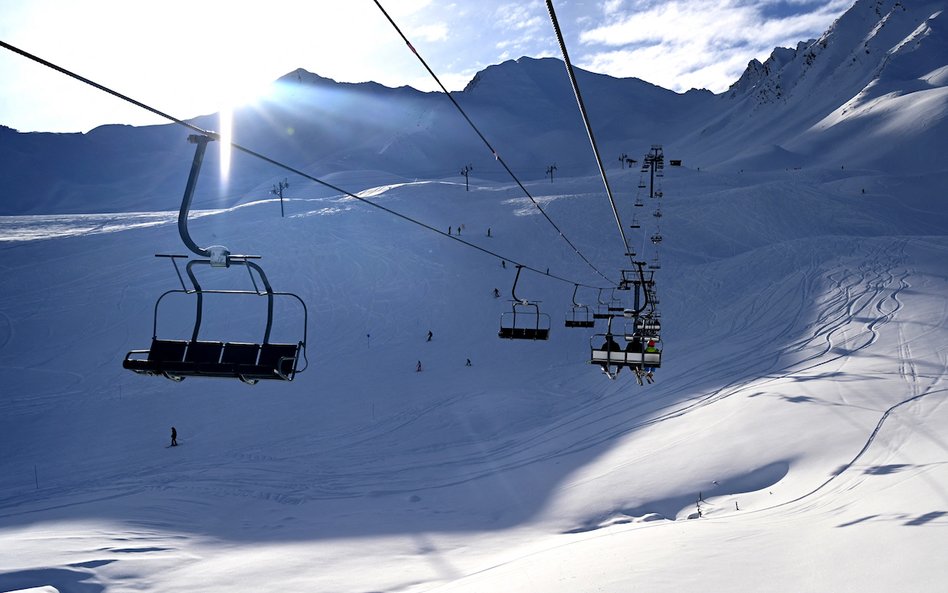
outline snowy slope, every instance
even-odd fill
[[[897,205],[888,186],[943,187],[944,181],[842,171],[727,176],[674,168],[665,180],[665,252],[659,286],[665,323],[666,360],[656,385],[640,388],[627,376],[612,383],[587,363],[589,333],[561,327],[573,286],[525,272],[518,293],[541,301],[555,321],[550,343],[513,343],[496,339],[499,314],[510,305],[491,296],[493,287],[508,291],[513,274],[494,259],[347,199],[292,200],[282,221],[274,201],[206,214],[191,223],[193,236],[261,255],[275,288],[299,292],[310,306],[309,367],[292,385],[249,385],[191,378],[180,384],[124,372],[118,363],[127,350],[147,345],[154,298],[175,283],[173,271],[151,253],[182,251],[173,222],[141,227],[138,214],[90,229],[85,217],[9,221],[4,237],[31,223],[31,238],[3,242],[6,280],[2,298],[3,446],[0,504],[0,585],[7,589],[50,584],[60,590],[445,590],[740,589],[885,591],[899,585],[934,592],[947,575],[935,552],[944,528],[945,484],[942,402],[946,332],[944,208]],[[450,181],[387,186],[370,198],[440,228],[465,223],[463,238],[542,269],[591,282],[587,269],[511,186],[477,181],[472,193]],[[622,264],[610,212],[594,178],[572,178],[530,187],[585,253],[611,271]],[[205,330],[230,339],[254,339],[260,311],[231,305],[208,316]],[[623,191],[637,183],[638,171],[614,169],[614,181]],[[296,332],[293,310],[281,310],[280,335]],[[165,450],[169,426],[177,426],[182,447]],[[704,518],[688,522],[700,494]],[[594,291],[579,292],[580,301],[594,302]]]

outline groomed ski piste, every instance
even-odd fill
[[[259,254],[275,290],[299,293],[309,308],[307,367],[292,383],[187,379],[179,384],[122,370],[126,351],[149,347],[155,299],[178,282],[172,267],[154,253],[184,253],[175,223],[176,195],[154,212],[0,218],[3,284],[0,294],[0,589],[71,592],[458,591],[740,591],[936,592],[948,581],[948,565],[942,559],[948,526],[948,412],[944,377],[948,360],[948,247],[942,173],[919,177],[839,167],[743,172],[686,165],[665,170],[660,268],[655,275],[663,324],[663,363],[654,383],[640,388],[627,370],[612,382],[588,362],[591,330],[564,328],[574,286],[525,270],[516,291],[553,318],[549,342],[499,340],[499,316],[509,309],[515,261],[589,284],[603,285],[513,184],[470,177],[436,180],[393,179],[360,195],[441,229],[462,225],[461,238],[511,258],[506,267],[490,256],[344,196],[308,197],[305,187],[285,202],[286,219],[273,199],[252,199],[232,209],[197,203],[190,229],[199,244],[225,243],[234,253]],[[528,182],[528,188],[579,249],[611,275],[623,267],[622,246],[598,177],[565,178]],[[203,330],[216,339],[259,340],[262,315],[256,302],[235,304],[222,297],[209,307]],[[184,299],[159,316],[159,334],[185,337],[194,307]],[[622,216],[631,220],[638,170],[610,169]],[[275,338],[298,340],[300,311],[280,306]],[[628,234],[636,248],[649,253],[648,227]],[[237,285],[245,278],[227,269],[214,278]],[[597,292],[580,288],[577,300],[594,306]],[[168,449],[171,425],[182,446]]]

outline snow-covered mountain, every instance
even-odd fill
[[[636,79],[620,79],[579,70],[579,78],[604,156],[612,159],[634,147],[661,141],[670,153],[695,167],[769,170],[820,164],[922,173],[943,168],[948,139],[948,61],[945,1],[904,3],[892,0],[857,1],[820,39],[800,43],[795,49],[777,48],[764,63],[752,61],[743,76],[721,95],[695,90],[680,95]],[[483,178],[502,179],[505,175],[450,103],[437,93],[422,93],[407,87],[392,89],[374,83],[342,84],[298,69],[277,81],[264,101],[238,110],[235,116],[235,141],[326,180],[344,181],[355,191],[386,181],[450,176],[468,164]],[[172,124],[152,127],[103,126],[86,134],[22,134],[0,127],[0,175],[6,183],[2,214],[146,210],[173,204],[181,190],[174,174],[190,156],[183,129]],[[542,178],[547,167],[555,162],[561,174],[584,174],[595,171],[562,62],[558,60],[524,58],[485,68],[455,97],[515,171],[526,180]],[[264,198],[276,179],[271,167],[254,159],[237,157],[234,177],[223,195],[203,196],[217,204],[231,204],[250,196]],[[200,127],[219,129],[216,115],[194,119]]]
[[[820,39],[799,43],[795,49],[777,48],[765,62],[751,61],[742,77],[716,99],[717,105],[700,129],[673,144],[684,153],[695,153],[700,159],[745,164],[749,167],[836,165],[921,173],[944,168],[943,155],[948,148],[948,83],[948,14],[945,2],[901,2],[897,0],[860,1],[838,19]]]
[[[152,336],[187,338],[195,321],[193,295],[171,294],[156,319],[155,301],[180,281],[170,262],[153,254],[183,252],[175,212],[194,152],[182,128],[105,126],[82,136],[0,132],[5,187],[33,188],[31,194],[8,193],[0,220],[0,589],[48,593],[330,591],[337,592],[628,591],[695,593],[711,591],[941,593],[948,578],[942,552],[948,516],[948,406],[944,406],[948,334],[948,170],[942,164],[920,175],[894,156],[878,162],[871,134],[938,155],[942,77],[937,49],[938,4],[915,4],[903,12],[922,19],[892,46],[884,69],[847,80],[853,107],[837,121],[825,119],[841,106],[807,101],[806,49],[779,50],[722,96],[696,91],[680,95],[637,81],[580,73],[593,123],[609,143],[608,173],[631,247],[654,265],[664,359],[652,385],[639,386],[626,370],[613,382],[587,361],[606,324],[591,330],[564,327],[574,302],[629,305],[562,238],[612,278],[627,264],[611,206],[605,198],[559,61],[523,59],[485,69],[458,98],[519,174],[540,167],[524,184],[559,228],[553,228],[515,183],[503,178],[442,96],[370,84],[342,85],[299,70],[282,79],[267,102],[238,114],[237,142],[328,179],[426,227],[302,180],[291,179],[284,219],[268,189],[287,174],[238,153],[227,181],[209,150],[189,228],[195,241],[258,255],[274,289],[299,294],[308,310],[276,304],[273,339],[292,342],[306,332],[306,369],[291,383],[189,378],[180,383],[132,374],[120,366],[128,350],[147,348]],[[265,330],[265,298],[207,293],[200,338],[258,342]],[[500,314],[511,311],[515,263],[527,264],[516,290],[551,316],[549,341],[499,340]],[[825,35],[827,55],[863,39],[850,22],[897,20],[888,4],[860,2]],[[659,141],[685,166],[665,168],[658,199],[647,197],[640,169],[619,166],[618,151],[637,159]],[[204,288],[252,288],[244,269],[208,269]],[[793,97],[764,101],[775,80],[794,88]],[[827,141],[823,159],[798,148],[816,137]],[[456,169],[473,163],[470,192]],[[560,174],[551,182],[542,170],[556,158]],[[167,446],[174,425],[181,447]],[[779,114],[798,123],[776,126]]]

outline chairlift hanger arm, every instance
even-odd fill
[[[511,290],[511,294],[514,301],[526,304],[526,301],[517,297],[516,292],[516,288],[523,265],[518,264],[514,282]]]
[[[210,258],[212,265],[222,267],[230,266],[230,253],[225,247],[217,245],[204,248],[197,245],[191,237],[187,226],[188,216],[190,210],[194,192],[200,172],[206,148],[208,142],[217,139],[217,135],[203,134],[193,134],[188,136],[188,141],[197,145],[178,216],[178,227],[181,238],[186,247],[197,255]]]
[[[597,297],[597,302],[598,304],[603,306],[607,306],[609,303],[604,302],[601,300],[601,296],[602,292],[604,289],[599,287]]]

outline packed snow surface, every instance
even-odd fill
[[[385,185],[362,195],[441,231],[421,228],[346,196],[287,200],[283,219],[276,200],[197,213],[189,229],[199,243],[225,243],[234,253],[258,253],[275,289],[298,293],[308,306],[307,367],[292,383],[188,379],[180,383],[129,373],[119,364],[127,351],[149,346],[156,297],[179,284],[172,266],[153,253],[184,253],[172,212],[1,218],[4,288],[0,296],[0,435],[0,588],[75,591],[447,591],[726,590],[939,591],[948,575],[940,558],[948,528],[948,407],[944,406],[948,302],[945,208],[929,197],[945,184],[944,174],[918,178],[843,169],[810,169],[748,174],[666,167],[662,198],[635,209],[639,170],[611,170],[625,223],[635,214],[647,223],[629,234],[631,244],[651,261],[656,202],[663,208],[661,266],[655,273],[663,322],[663,363],[654,385],[638,386],[626,371],[612,382],[588,362],[591,331],[563,328],[574,287],[556,276],[594,286],[605,285],[512,185],[473,179],[469,193],[457,179]],[[575,245],[608,275],[618,275],[624,249],[597,178],[564,178],[527,187]],[[220,297],[209,303],[202,330],[205,339],[260,341],[263,301]],[[516,290],[552,316],[549,342],[499,340],[499,315],[508,309],[515,262],[551,273],[523,272]],[[159,315],[159,335],[187,337],[194,305],[184,297]],[[301,340],[302,310],[280,304],[273,333],[276,340]],[[246,273],[235,267],[207,276],[218,287],[240,287]],[[581,286],[576,300],[593,306],[614,296]],[[454,236],[508,258],[502,262],[445,236],[450,225]],[[182,445],[167,448],[172,424]]]

